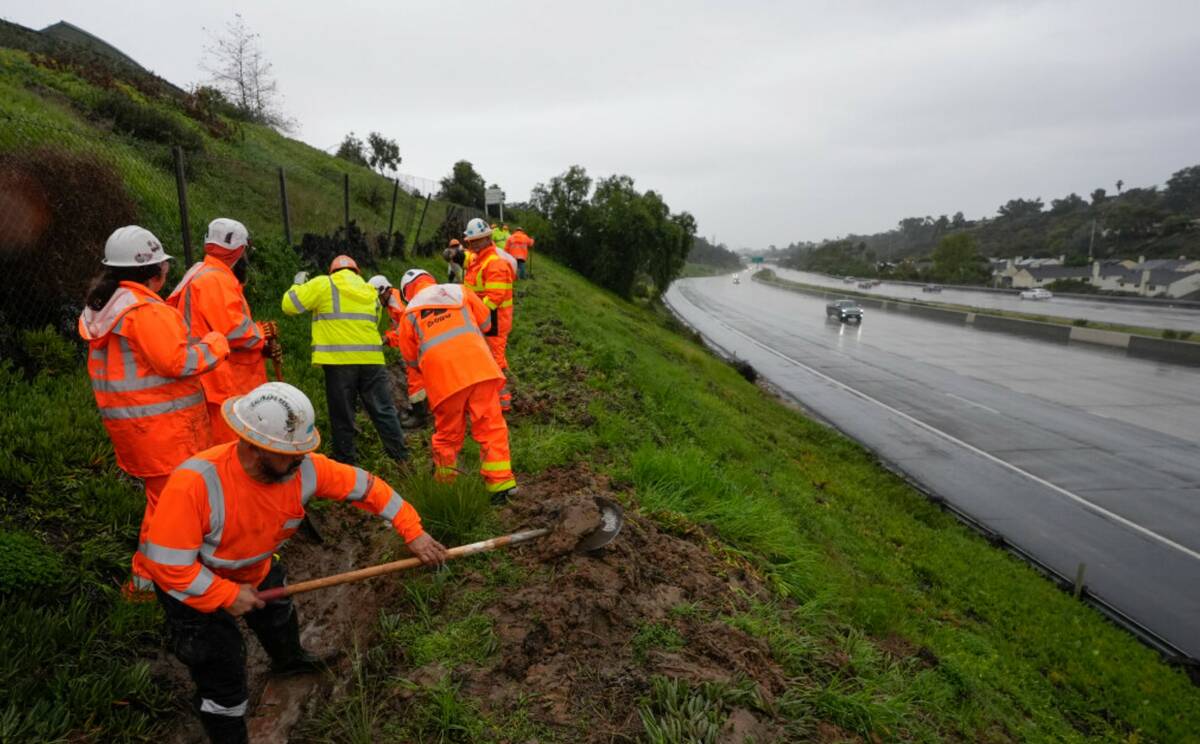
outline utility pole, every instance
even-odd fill
[[[1096,226],[1096,221],[1093,217],[1091,228],[1090,239],[1089,238],[1088,258],[1090,264],[1093,260],[1093,249]]]

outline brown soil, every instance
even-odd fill
[[[650,679],[657,674],[697,683],[751,681],[768,702],[784,690],[785,678],[764,643],[718,620],[716,615],[745,609],[751,597],[767,591],[745,567],[713,554],[703,533],[674,536],[661,531],[646,519],[627,513],[623,530],[614,542],[585,556],[571,551],[577,540],[597,525],[600,517],[592,495],[613,496],[606,480],[584,470],[552,470],[522,485],[521,493],[501,516],[510,527],[553,526],[554,532],[534,545],[515,549],[512,556],[533,577],[485,610],[493,619],[500,646],[493,664],[484,668],[464,667],[449,672],[485,710],[503,714],[520,698],[532,696],[531,712],[538,721],[560,731],[571,731],[571,741],[601,742],[634,740],[642,731],[637,702],[650,691]],[[723,730],[722,741],[778,741],[782,729],[762,713],[740,708],[730,711]],[[634,638],[650,623],[673,628],[685,642],[677,648],[644,648],[639,655]],[[445,671],[422,668],[407,676],[418,684],[436,681]]]

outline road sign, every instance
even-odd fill
[[[764,257],[760,256],[755,256],[751,258],[751,262],[755,264],[760,264],[764,263]]]
[[[503,190],[496,188],[490,188],[485,190],[485,204],[489,205],[496,204],[502,204],[506,198]]]

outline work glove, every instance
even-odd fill
[[[300,271],[294,276],[293,281],[293,285],[301,285],[307,283],[309,280],[309,276],[308,272],[304,271]]]
[[[264,357],[268,357],[276,360],[282,362],[282,357],[283,351],[282,346],[277,338],[267,338],[262,348],[262,353]]]
[[[274,321],[262,321],[259,324],[265,339],[269,340],[278,338],[278,324]]]

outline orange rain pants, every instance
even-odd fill
[[[436,479],[441,482],[452,482],[458,474],[455,468],[458,454],[465,440],[468,418],[472,437],[480,444],[480,472],[489,493],[497,493],[516,486],[511,467],[507,425],[499,408],[498,393],[503,381],[496,378],[476,383],[449,396],[434,407],[435,429],[432,439],[432,451]]]

